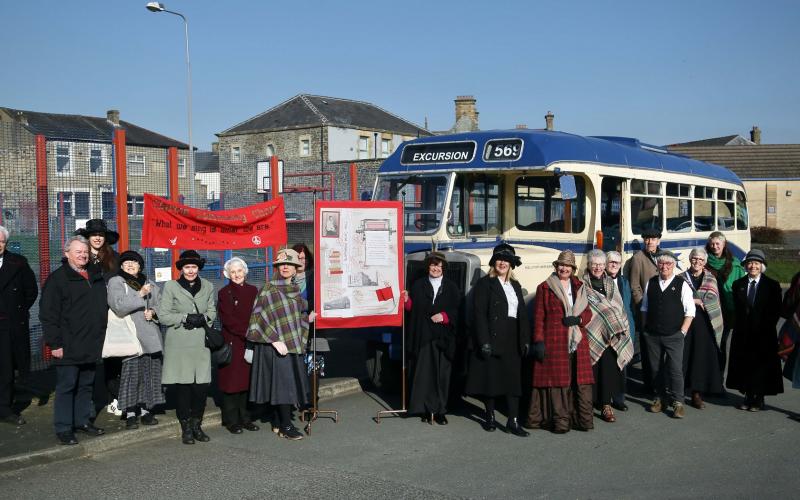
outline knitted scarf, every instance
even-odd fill
[[[127,285],[135,291],[139,291],[146,281],[146,277],[143,273],[139,272],[136,276],[129,274],[120,269],[118,272],[118,276],[122,277],[125,281]]]
[[[730,273],[725,277],[718,274],[724,269],[726,262],[725,257],[717,257],[709,252],[706,266],[718,279],[719,289],[723,315],[727,324],[730,324],[733,319],[734,308],[735,310],[732,288],[733,282],[747,274],[738,258],[732,257]],[[724,281],[720,278],[725,278]]]
[[[607,276],[602,277],[607,296],[591,287],[591,275],[587,273],[583,278],[584,285],[580,289],[585,289],[589,306],[593,313],[592,318],[585,327],[587,334],[592,361],[593,365],[597,363],[607,347],[611,347],[617,354],[617,363],[620,370],[628,364],[634,355],[634,347],[629,334],[629,323],[621,295],[614,284],[613,279]]]
[[[702,301],[705,311],[709,317],[714,334],[717,346],[721,346],[721,340],[724,327],[722,307],[721,305],[717,281],[710,272],[705,272],[700,285],[696,290],[689,271],[680,274],[693,290],[693,297]]]
[[[546,283],[563,305],[565,316],[579,316],[586,308],[588,304],[585,286],[581,286],[578,290],[571,311],[569,308],[569,301],[563,288],[560,280],[556,274],[554,272],[547,278]],[[568,353],[575,352],[583,337],[581,330],[579,326],[570,326],[568,329]]]
[[[300,295],[299,287],[290,279],[283,279],[276,277],[267,283],[256,298],[246,337],[252,342],[265,343],[284,342],[289,353],[302,354],[307,342],[309,328],[308,317],[306,313],[306,302]]]

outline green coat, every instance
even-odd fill
[[[194,306],[209,319],[209,325],[216,317],[215,293],[212,283],[200,277],[201,289],[194,297],[176,281],[169,281],[164,286],[158,311],[159,322],[167,327],[164,344],[162,384],[211,383],[210,351],[205,346],[205,331],[200,328],[186,330],[183,323],[188,314],[197,312]]]

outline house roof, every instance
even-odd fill
[[[312,127],[325,125],[380,130],[414,136],[430,136],[430,132],[379,107],[367,102],[345,99],[304,94],[299,94],[262,113],[223,131],[217,135],[222,136],[265,131]]]
[[[681,154],[700,160],[725,166],[734,172],[743,180],[800,179],[800,144],[766,145],[739,145],[704,147],[690,146],[684,145],[667,146],[670,152]]]
[[[194,165],[195,173],[219,173],[219,153],[206,151],[204,152],[196,152],[194,156]]]
[[[735,134],[726,136],[706,139],[675,144],[666,147],[695,147],[718,146],[741,145],[754,145],[753,142],[737,134]]]
[[[22,116],[28,122],[23,126],[33,134],[41,134],[50,139],[67,140],[71,141],[112,142],[114,126],[107,118],[78,115],[49,113],[20,110],[10,108],[0,107],[0,109],[12,117]],[[121,119],[119,127],[126,131],[126,144],[130,145],[150,147],[175,147],[179,149],[188,149],[188,145],[184,143],[138,126]]]

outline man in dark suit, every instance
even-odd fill
[[[10,232],[4,227],[0,225],[0,422],[21,425],[25,424],[25,420],[13,410],[14,386],[14,374],[15,368],[22,377],[30,370],[29,310],[37,298],[38,290],[35,276],[25,257],[6,250]]]

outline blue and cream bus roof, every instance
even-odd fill
[[[694,175],[742,185],[741,180],[727,168],[671,153],[662,148],[647,145],[634,138],[581,136],[557,131],[516,129],[512,130],[496,130],[427,137],[406,142],[384,161],[379,170],[381,174],[427,172],[447,170],[478,171],[505,169],[542,169],[559,162],[588,162],[612,166]]]

